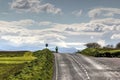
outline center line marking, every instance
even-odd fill
[[[88,80],[90,80],[90,78],[87,71],[86,70],[83,66],[83,65],[78,62],[73,56],[71,56],[73,60],[74,58],[74,60],[77,64],[81,66],[81,67],[85,73],[87,77]]]

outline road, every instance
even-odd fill
[[[56,65],[55,71],[54,80],[120,80],[120,69],[114,69],[109,66],[102,63],[100,63],[99,59],[92,59],[92,57],[88,57],[78,54],[62,54],[57,53],[53,54],[55,55],[55,67]]]

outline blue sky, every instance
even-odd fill
[[[0,0],[0,45],[1,43],[0,49],[3,50],[35,50],[44,48],[44,43],[49,43],[49,48],[53,48],[56,46],[67,48],[73,47],[78,49],[82,49],[85,47],[84,44],[90,42],[97,42],[103,46],[107,45],[108,44],[112,44],[114,45],[120,41],[120,4],[119,6],[120,0]]]

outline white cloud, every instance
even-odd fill
[[[34,30],[29,29],[25,26],[30,26],[35,24],[30,24],[31,22],[38,23],[36,22],[33,20],[21,20],[19,21],[10,21],[12,22],[4,21],[0,21],[0,37],[1,37],[0,39],[5,40],[9,42],[14,44],[15,45],[33,44],[39,44],[45,42],[50,42],[50,43],[55,41],[57,42],[58,40],[58,43],[61,39],[65,39],[66,37],[60,34],[58,34],[54,32],[50,31],[53,29],[49,29],[37,30],[38,29]],[[38,25],[40,24],[36,24]]]
[[[94,37],[92,36],[90,36],[90,39],[94,39]]]
[[[57,8],[53,5],[49,3],[42,4],[42,1],[40,0],[13,0],[13,2],[9,5],[11,5],[11,9],[14,9],[20,12],[24,12],[22,11],[27,12],[32,12],[36,13],[45,12],[55,14],[62,14],[62,12],[60,8]]]
[[[34,20],[28,19],[24,19],[26,20],[14,21],[0,21],[0,25],[9,27],[10,26],[19,26],[23,27],[26,26],[30,26],[34,24],[36,22]]]
[[[29,36],[31,37],[27,36],[3,36],[0,38],[8,41],[17,45],[26,44],[33,44],[38,43],[36,44],[43,43],[44,43],[44,40],[39,39],[39,36]]]
[[[0,21],[0,39],[7,41],[14,44],[15,45],[33,44],[38,44],[49,43],[53,45],[57,45],[63,47],[75,46],[75,47],[79,48],[79,45],[84,45],[85,42],[88,42],[95,41],[101,44],[101,45],[105,45],[105,40],[100,38],[107,33],[115,34],[111,37],[111,39],[115,39],[119,37],[119,36],[120,35],[115,33],[120,31],[120,19],[108,18],[106,19],[93,20],[87,23],[83,23],[65,24],[54,23],[47,21],[41,22],[39,23],[33,20],[28,19],[26,20],[14,21],[8,22],[10,21]],[[34,26],[35,25],[39,26],[41,25],[50,26],[50,28],[44,29],[37,29],[31,30],[33,29],[27,29],[29,28],[25,26],[32,26],[30,25]],[[114,35],[116,34],[117,36]],[[89,37],[92,36],[94,37]],[[114,33],[111,33],[112,32]]]
[[[78,10],[74,11],[73,10],[72,14],[78,17],[82,15],[82,10],[76,11]]]
[[[86,43],[74,42],[70,42],[65,44],[69,45],[68,46],[72,45],[73,46],[80,46],[85,44]]]
[[[111,37],[111,39],[120,39],[120,34],[113,34]]]
[[[26,36],[31,35],[33,34],[29,34],[33,31],[27,29],[26,27],[29,26],[34,25],[35,21],[34,20],[30,20],[28,19],[26,20],[14,21],[8,22],[10,21],[0,21],[0,35],[21,35]]]
[[[89,17],[94,18],[96,18],[102,16],[107,17],[111,17],[115,15],[116,14],[120,15],[120,9],[118,8],[96,8],[91,10],[90,10],[88,14],[89,14]]]
[[[68,48],[69,46],[68,47],[64,41],[60,41],[62,42],[53,42],[53,46],[54,45],[61,47],[65,47]]]
[[[106,19],[101,19],[93,20],[88,24],[87,25],[91,27],[93,30],[94,31],[100,32],[113,31],[119,31],[120,29],[120,19],[108,18],[104,18]]]
[[[23,26],[30,26],[34,24],[35,22],[35,21],[30,19],[26,19],[26,20],[14,21],[12,23],[13,25],[25,27]]]
[[[86,43],[74,42],[66,42],[62,40],[59,41],[61,42],[53,42],[52,44],[62,47],[66,47],[67,48],[73,46],[81,46],[85,44]]]
[[[105,40],[100,40],[96,42],[102,46],[102,47],[106,45]]]
[[[104,35],[105,32],[112,31],[119,31],[120,29],[120,19],[108,18],[104,19],[101,19],[93,20],[87,23],[81,23],[67,24],[56,24],[54,25],[54,29],[58,30],[59,31],[66,32],[70,34],[75,34],[75,35],[79,34],[77,35],[81,34],[85,34],[88,35],[86,34],[90,35],[93,34],[91,35],[95,34],[94,35],[98,34],[102,34],[103,33]]]

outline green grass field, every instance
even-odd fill
[[[27,62],[31,62],[33,60],[37,58],[35,57],[31,57],[27,56],[29,57],[1,57],[0,60],[0,65],[1,63],[4,64],[18,64]]]
[[[0,80],[52,80],[53,74],[53,65],[54,57],[51,51],[47,49],[45,49],[43,50],[34,52],[26,51],[21,51],[23,52],[17,51],[13,51],[13,55],[12,52],[7,52],[9,51],[5,52],[5,51],[0,52]]]
[[[29,63],[25,64],[25,67],[21,70],[13,75],[11,75],[6,79],[9,80],[52,80],[53,74],[53,65],[54,57],[51,51],[47,49],[43,49],[45,50],[37,51],[33,53],[35,57],[36,57],[38,58],[34,60]]]
[[[109,50],[101,49],[100,51],[101,53],[110,52],[111,53],[120,52],[120,50],[115,49],[117,50]]]
[[[0,57],[19,57],[24,55],[26,53],[31,51],[0,51]]]
[[[8,76],[13,74],[17,72],[23,68],[25,63],[28,63],[36,59],[36,57],[34,57],[32,52],[28,51],[0,51],[0,80],[6,80],[4,79],[8,77]]]
[[[22,53],[23,56],[21,56],[21,54],[17,53],[16,54],[18,54],[17,57],[16,56],[10,57],[10,56],[8,56],[8,54],[11,55],[9,53],[8,54],[6,52],[3,57],[0,57],[0,65],[2,63],[2,64],[20,64],[21,63],[29,62],[37,58],[33,56],[31,52],[24,52],[24,54]],[[6,54],[6,56],[5,55]],[[2,53],[3,54],[3,53]],[[11,54],[12,54],[12,53]],[[15,53],[14,53],[15,54]],[[18,56],[19,55],[19,56]]]
[[[80,53],[85,55],[99,57],[120,57],[120,49],[111,49],[97,48],[87,48],[83,50],[80,52]]]
[[[24,66],[24,64],[0,64],[0,80],[8,80],[6,78],[11,75],[15,73],[16,72],[17,72],[23,68]]]

